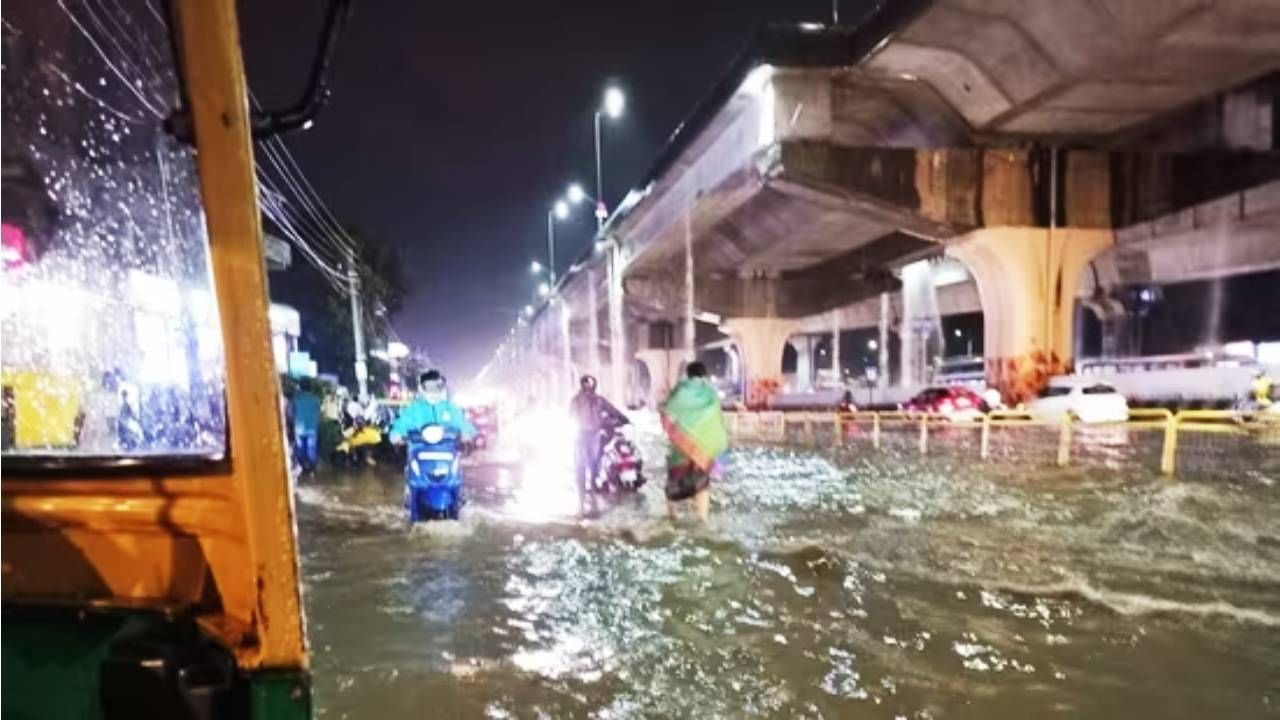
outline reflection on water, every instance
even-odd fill
[[[301,526],[318,714],[323,717],[907,717],[1280,717],[1280,487],[1273,476],[1239,473],[1240,480],[1171,482],[1131,471],[1040,469],[1003,463],[984,466],[911,456],[819,455],[741,448],[731,458],[727,480],[716,488],[713,522],[706,528],[667,522],[657,482],[580,520],[570,472],[559,464],[470,467],[470,498],[463,521],[406,528],[395,471],[322,478],[300,489]]]

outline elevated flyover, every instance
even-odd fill
[[[1072,364],[1071,315],[1085,265],[1121,242],[1153,249],[1189,210],[1235,200],[1238,212],[1220,212],[1215,236],[1248,230],[1253,266],[1275,262],[1280,216],[1268,187],[1280,178],[1276,109],[1280,71],[1280,0],[1194,0],[1031,3],[1008,0],[886,1],[854,27],[792,26],[766,28],[676,132],[651,171],[611,217],[596,249],[565,276],[557,298],[571,308],[569,355],[582,367],[609,368],[619,389],[636,350],[691,355],[700,317],[731,336],[750,378],[765,386],[780,375],[782,345],[815,317],[895,291],[903,265],[945,253],[962,260],[975,277],[984,310],[988,378],[1014,399]],[[651,321],[683,327],[664,347],[646,347],[646,333],[634,327]],[[1190,224],[1182,231],[1183,247],[1196,248],[1210,230]],[[649,373],[662,386],[677,363],[667,361]]]

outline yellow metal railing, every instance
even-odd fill
[[[1073,459],[1073,445],[1080,423],[1070,414],[1059,421],[1042,419],[1024,410],[998,410],[961,419],[949,419],[939,415],[898,411],[816,412],[808,411],[726,412],[730,432],[736,441],[772,443],[791,442],[790,428],[798,427],[802,441],[810,445],[819,445],[818,428],[827,427],[832,429],[833,446],[845,446],[851,430],[869,429],[872,449],[881,450],[887,432],[914,434],[919,455],[930,453],[931,437],[937,428],[970,429],[979,432],[979,458],[987,461],[991,456],[992,428],[1040,428],[1057,432],[1055,464],[1061,467],[1069,466]],[[1157,430],[1162,431],[1159,471],[1168,476],[1176,475],[1179,441],[1183,436],[1200,433],[1247,437],[1256,436],[1260,442],[1268,441],[1280,446],[1280,420],[1234,411],[1210,410],[1185,410],[1175,413],[1163,408],[1130,409],[1126,421],[1088,424],[1090,428]]]

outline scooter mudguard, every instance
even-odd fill
[[[425,488],[425,501],[428,509],[437,512],[444,512],[449,510],[454,506],[456,497],[456,487],[448,484],[441,483],[431,485]]]

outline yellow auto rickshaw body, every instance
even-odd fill
[[[105,717],[109,682],[146,672],[145,644],[120,642],[123,623],[99,618],[147,616],[163,638],[187,638],[176,624],[187,623],[234,664],[236,690],[227,695],[232,717],[305,717],[309,715],[308,661],[298,574],[298,556],[291,481],[287,472],[278,387],[271,346],[264,260],[247,92],[234,0],[179,0],[173,3],[174,33],[196,145],[199,191],[208,240],[209,274],[224,346],[226,438],[225,453],[187,458],[112,457],[63,459],[52,453],[43,466],[22,464],[21,447],[73,445],[74,419],[83,389],[79,379],[6,368],[5,385],[15,385],[15,449],[5,451],[2,477],[5,714],[47,717]],[[95,695],[75,701],[75,693]]]

